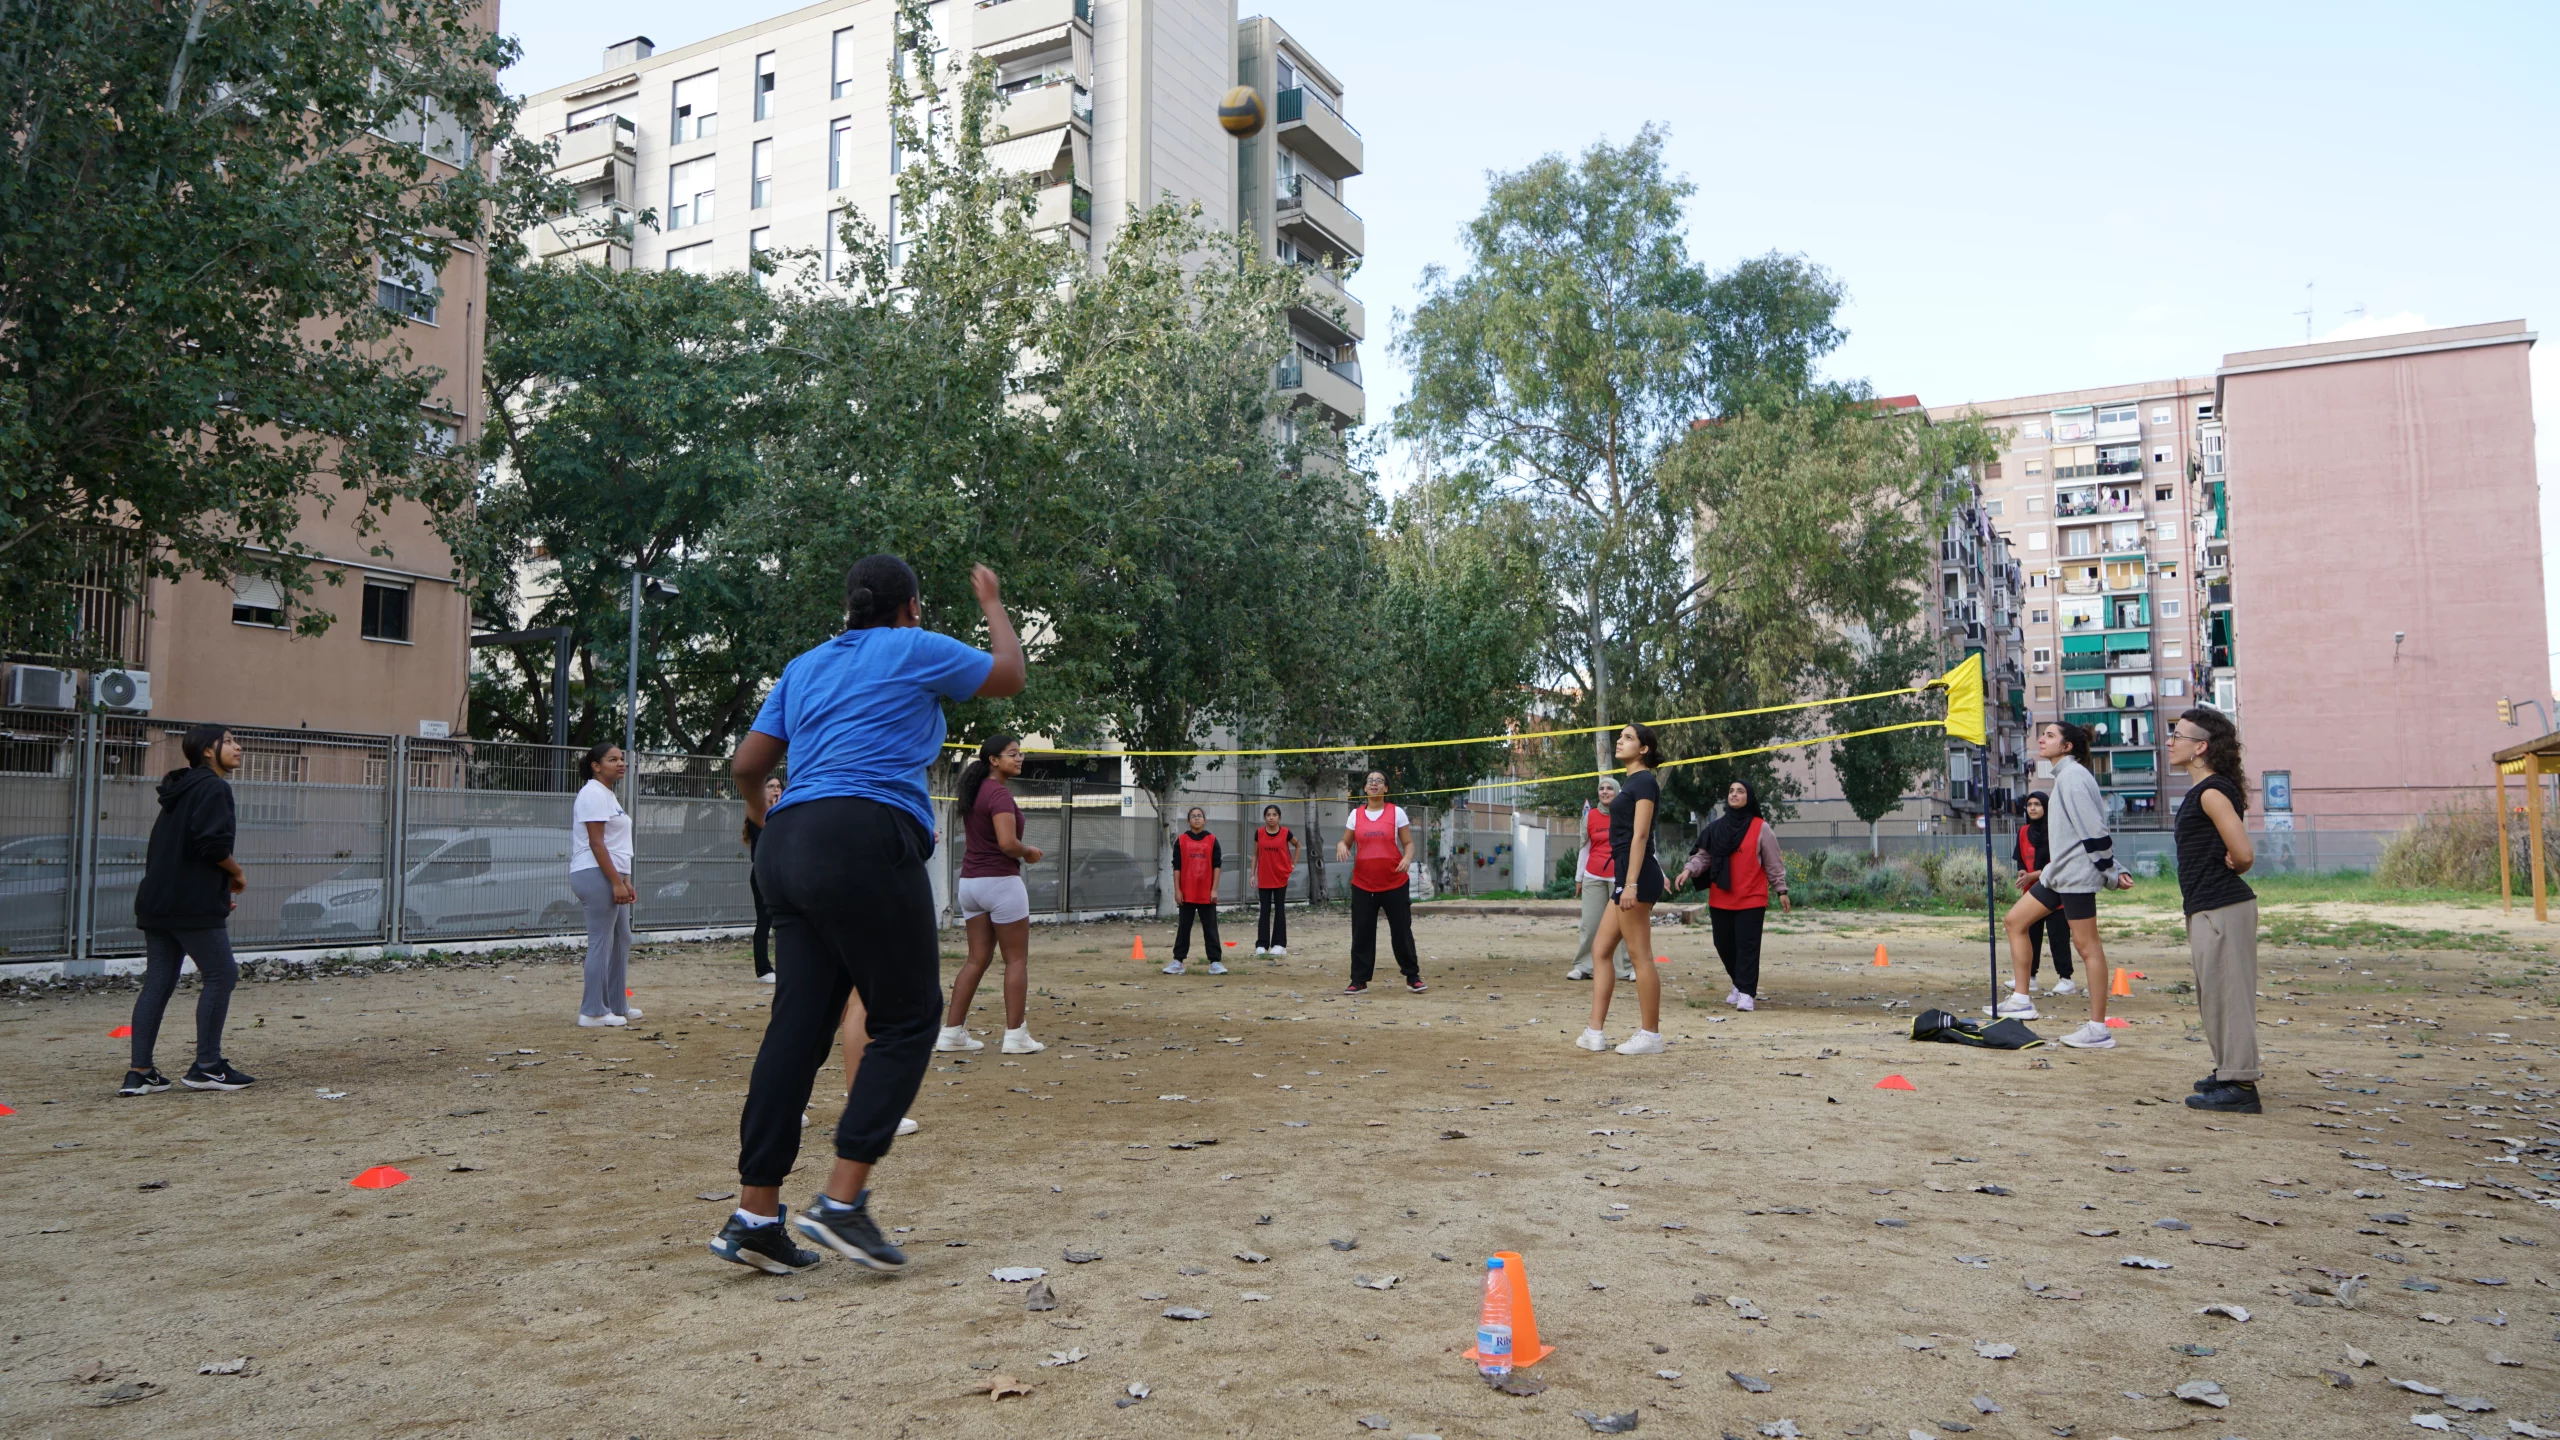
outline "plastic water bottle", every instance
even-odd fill
[[[1489,1378],[1497,1379],[1510,1375],[1512,1368],[1512,1338],[1510,1294],[1501,1257],[1488,1258],[1476,1348],[1480,1373]]]

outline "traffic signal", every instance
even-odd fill
[[[2502,697],[2497,701],[2499,722],[2504,725],[2512,726],[2516,723],[2514,711],[2514,705],[2511,699]]]

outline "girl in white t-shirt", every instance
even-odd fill
[[[630,880],[633,856],[632,823],[614,791],[628,767],[621,747],[608,743],[592,747],[580,762],[585,781],[573,803],[569,884],[585,910],[588,942],[584,966],[584,993],[578,1024],[584,1027],[621,1026],[643,1014],[629,1005],[626,994],[628,962],[632,939],[631,906],[636,896]]]

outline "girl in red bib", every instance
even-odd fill
[[[1282,825],[1282,811],[1277,805],[1265,805],[1262,826],[1254,832],[1257,889],[1259,902],[1255,955],[1286,956],[1286,905],[1287,888],[1298,858],[1299,844],[1295,834]]]
[[[1744,1012],[1754,1010],[1759,982],[1761,944],[1765,915],[1772,893],[1791,914],[1782,853],[1751,786],[1737,779],[1727,789],[1723,810],[1700,832],[1692,864],[1707,887],[1714,945],[1733,983],[1725,1002]]]
[[[1357,995],[1366,991],[1376,964],[1376,923],[1382,911],[1388,920],[1394,953],[1408,989],[1418,994],[1428,989],[1419,973],[1418,955],[1411,933],[1409,876],[1414,854],[1407,812],[1385,800],[1387,783],[1382,772],[1371,771],[1366,778],[1364,802],[1351,810],[1335,854],[1338,860],[1352,862],[1352,935],[1351,978],[1343,993]]]
[[[1174,851],[1179,915],[1173,960],[1162,971],[1170,975],[1184,974],[1195,916],[1200,923],[1211,974],[1226,974],[1215,909],[1223,857],[1218,837],[1207,829],[1206,811],[1195,805],[1187,814],[1187,829],[1174,837]]]

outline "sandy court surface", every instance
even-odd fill
[[[575,1029],[576,966],[536,960],[243,984],[229,1050],[262,1084],[245,1093],[116,1098],[130,989],[0,1002],[0,1225],[9,1253],[0,1298],[0,1432],[13,1436],[1355,1436],[1587,1435],[1575,1412],[1640,1415],[1641,1434],[2047,1437],[2408,1435],[2413,1414],[2504,1437],[2514,1419],[2560,1431],[2560,1251],[2558,1145],[2551,957],[2542,951],[2271,949],[2265,958],[2266,1115],[2207,1116],[2176,1103],[2209,1062],[2183,995],[2184,952],[2148,924],[2114,956],[2141,971],[2116,1051],[1996,1053],[1906,1042],[1910,1006],[1981,1000],[1985,946],[1957,922],[1854,915],[1773,925],[1762,1012],[1734,1015],[1704,930],[1664,929],[1667,1055],[1639,1059],[1573,1050],[1588,988],[1568,981],[1569,919],[1436,916],[1418,922],[1431,993],[1341,998],[1346,921],[1303,918],[1288,960],[1165,978],[1170,925],[1142,927],[1152,964],[1130,961],[1130,925],[1035,929],[1032,1025],[1046,1053],[1002,1057],[992,984],[977,1003],[988,1049],[936,1061],[874,1201],[916,1263],[892,1279],[836,1262],[784,1279],[720,1264],[703,1247],[733,1202],[736,1113],[768,997],[736,945],[647,948],[632,963],[645,1021],[626,1032]],[[1530,1371],[1543,1394],[1493,1394],[1467,1363],[1482,1256],[1520,1251],[1554,1357]],[[790,1204],[815,1189],[836,1104],[821,1098]],[[159,1061],[177,1074],[191,1037],[192,984],[171,1008]],[[991,1269],[1040,1266],[1059,1306],[1037,1313]],[[393,1190],[352,1190],[348,1178],[385,1163],[413,1177]],[[2495,908],[2397,921],[2486,930]],[[2049,1002],[2047,1036],[2085,1017],[2077,999]],[[2172,1395],[2195,1380],[2219,1385],[2227,1410]],[[972,1393],[1005,1375],[1028,1395]]]

